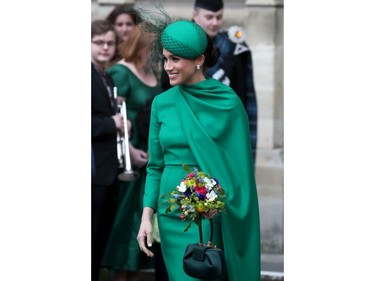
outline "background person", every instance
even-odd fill
[[[117,150],[117,132],[123,133],[124,124],[122,116],[116,114],[116,105],[113,96],[113,90],[114,84],[112,80],[105,72],[105,64],[114,56],[116,47],[116,37],[114,28],[108,21],[102,20],[92,21],[91,30],[91,125],[91,134],[92,154],[95,159],[93,163],[95,172],[92,177],[91,194],[91,214],[92,280],[98,280],[100,267],[100,264],[116,210],[118,185],[117,184],[118,167]]]
[[[220,57],[215,65],[207,69],[206,74],[210,77],[212,77],[231,87],[241,99],[247,113],[249,121],[253,161],[256,162],[257,136],[257,103],[253,75],[253,68],[251,51],[245,41],[244,32],[240,27],[233,26],[226,30],[222,30],[224,7],[222,0],[195,0],[194,9],[192,17],[194,22],[201,26],[205,31],[214,41],[215,46],[219,48],[220,52]]]
[[[133,8],[133,4],[121,4],[123,5],[118,5],[114,7],[114,9],[110,12],[106,18],[106,20],[107,20],[112,23],[116,31],[116,32],[120,39],[120,42],[125,41],[127,40],[131,32],[135,26],[137,22]]]
[[[119,38],[119,43],[123,42],[127,40],[131,32],[138,23],[135,13],[133,9],[133,4],[124,4],[120,5],[116,5],[112,11],[111,11],[105,19],[111,22],[115,29],[116,33]],[[118,48],[117,49],[116,54],[107,66],[108,67],[122,59],[120,54]]]
[[[158,75],[159,71],[149,64],[147,60],[148,54],[151,50],[151,39],[140,31],[140,26],[136,25],[133,29],[129,36],[128,40],[124,41],[119,45],[119,49],[122,59],[117,63],[108,68],[107,72],[112,78],[117,87],[118,99],[119,104],[126,99],[127,118],[132,122],[131,135],[129,141],[129,147],[131,162],[134,171],[139,173],[140,177],[134,181],[126,182],[121,182],[119,197],[119,206],[109,240],[102,263],[103,266],[115,272],[115,281],[131,281],[140,280],[140,275],[139,270],[146,268],[153,268],[153,260],[149,260],[141,253],[136,239],[141,219],[142,207],[142,202],[146,172],[145,167],[148,161],[147,144],[148,138],[142,137],[144,128],[138,126],[137,118],[149,100],[162,91],[159,82]]]

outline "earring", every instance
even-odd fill
[[[197,70],[200,70],[200,64],[197,64],[196,67]]]

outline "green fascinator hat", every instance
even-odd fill
[[[177,56],[188,59],[194,59],[203,54],[207,46],[207,37],[205,32],[200,26],[195,23],[191,21],[185,20],[180,20],[172,23],[167,26],[163,31],[161,35],[161,41],[162,47]]]

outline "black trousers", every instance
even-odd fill
[[[110,233],[116,212],[118,201],[118,184],[117,179],[111,186],[92,185],[91,196],[91,260],[92,280],[97,280],[99,275],[100,266],[103,255]]]

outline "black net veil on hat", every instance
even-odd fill
[[[147,63],[152,65],[161,68],[162,50],[161,39],[161,35],[165,28],[171,23],[176,20],[180,20],[180,18],[172,18],[166,11],[163,7],[162,4],[153,0],[148,3],[134,8],[137,20],[141,23],[140,26],[142,33],[146,34],[146,36],[150,36],[151,44],[151,52],[147,58]]]
[[[150,36],[151,51],[148,55],[146,65],[152,65],[153,68],[161,70],[162,54],[163,47],[178,56],[189,59],[193,59],[204,53],[207,46],[207,36],[204,30],[190,19],[182,18],[172,18],[165,10],[159,2],[152,0],[147,4],[134,8],[137,19],[140,23],[140,29],[144,36]]]

